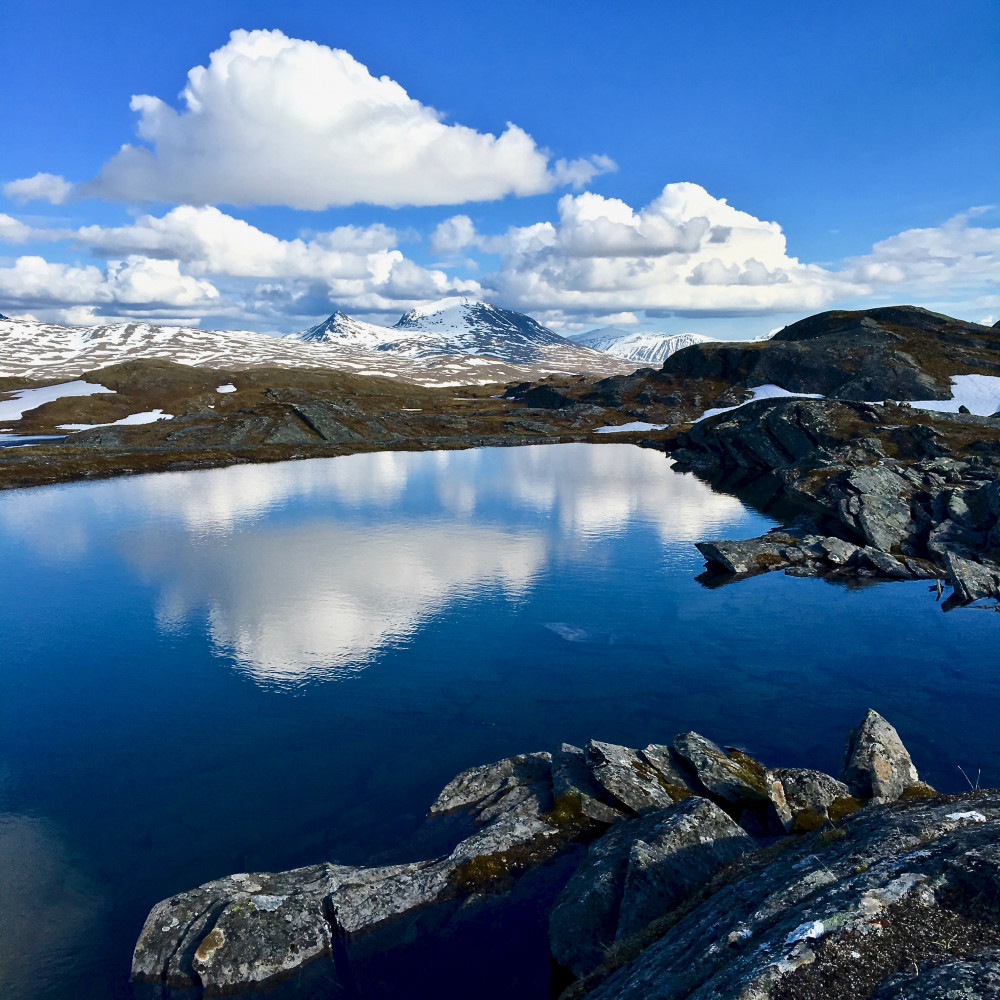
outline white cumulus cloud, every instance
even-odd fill
[[[673,311],[718,314],[820,309],[838,295],[858,291],[850,282],[817,265],[805,264],[790,255],[780,226],[739,210],[694,183],[672,183],[650,204],[637,210],[620,200],[588,192],[562,197],[558,204],[559,221],[512,229],[499,237],[464,233],[469,245],[502,255],[500,268],[484,282],[514,307],[596,314],[643,311]]]
[[[57,205],[66,202],[75,188],[61,176],[40,172],[29,178],[18,179],[4,184],[3,190],[5,197],[21,202],[41,200]]]
[[[138,135],[147,145],[126,145],[104,165],[99,177],[80,188],[82,193],[124,200],[241,204],[280,204],[312,210],[361,202],[393,206],[451,204],[546,192],[561,184],[581,185],[615,166],[607,157],[555,162],[525,131],[510,122],[499,136],[443,121],[441,113],[409,96],[402,86],[386,76],[375,77],[346,51],[264,30],[236,30],[226,45],[211,54],[208,65],[190,70],[181,111],[152,95],[133,96],[131,108],[139,114]]]
[[[210,282],[182,274],[177,262],[133,256],[123,261],[110,262],[104,270],[92,265],[82,266],[50,262],[39,256],[21,256],[11,266],[0,268],[0,301],[14,310],[63,310],[76,307],[92,307],[100,309],[122,306],[129,310],[148,312],[200,309],[214,304],[219,298],[219,292]]]
[[[986,227],[972,224],[972,220],[992,210],[988,207],[979,207],[957,215],[936,227],[910,229],[875,244],[871,253],[846,260],[841,271],[844,275],[860,283],[921,288],[944,285],[950,287],[991,286],[994,291],[1000,288],[1000,227]]]

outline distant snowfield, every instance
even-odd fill
[[[634,421],[629,423],[618,425],[608,425],[596,429],[594,433],[607,434],[660,430],[666,429],[668,425],[664,424],[655,424],[639,421]]]
[[[111,393],[115,392],[101,385],[79,380],[38,388],[19,390],[12,398],[0,401],[0,422],[15,422],[21,419],[23,414],[44,404],[65,397],[87,396],[99,393]]]
[[[911,401],[911,407],[935,410],[943,412],[958,412],[959,407],[965,405],[971,413],[983,416],[991,416],[1000,409],[1000,376],[992,376],[977,374],[951,376],[953,398],[950,400],[935,400]]]
[[[32,379],[70,378],[128,360],[157,358],[197,367],[234,370],[263,366],[329,370],[387,378],[436,387],[513,382],[586,372],[601,375],[630,374],[634,365],[567,341],[523,316],[526,332],[499,310],[474,310],[467,304],[458,309],[451,304],[438,316],[409,318],[405,328],[384,328],[337,316],[306,334],[281,338],[245,331],[217,331],[133,322],[78,328],[20,320],[0,320],[0,376]]]
[[[138,425],[172,419],[174,415],[165,413],[161,408],[129,415],[112,422],[95,424],[66,424],[58,425],[60,430],[73,431],[80,431],[103,427],[123,425]]]

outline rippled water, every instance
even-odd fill
[[[871,704],[896,723],[924,776],[944,789],[960,788],[959,764],[997,784],[998,616],[974,611],[941,612],[922,583],[850,589],[773,574],[712,591],[694,581],[702,566],[693,539],[756,535],[771,523],[691,477],[674,473],[662,454],[613,443],[431,453],[391,453],[136,478],[5,493],[0,504],[0,995],[18,1000],[126,997],[131,948],[148,908],[165,895],[233,871],[277,869],[324,859],[356,862],[405,840],[442,784],[469,765],[589,737],[641,746],[690,728],[749,749],[769,763],[837,769],[845,732]]]

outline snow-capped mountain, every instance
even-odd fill
[[[602,359],[587,345],[581,345],[560,336],[526,315],[471,298],[446,298],[406,313],[390,328],[363,322],[340,312],[301,334],[293,334],[286,338],[333,345],[348,345],[380,352],[390,352],[416,359],[443,355],[487,357],[517,365],[555,365],[560,371],[606,371],[607,359]],[[627,364],[615,371],[630,371]]]
[[[440,311],[427,310],[423,316],[406,316],[393,328],[368,324],[339,313],[303,333],[281,338],[245,331],[217,331],[134,322],[78,328],[20,320],[0,319],[0,375],[30,379],[70,378],[107,365],[140,358],[160,358],[207,368],[234,369],[263,366],[319,368],[393,378],[425,385],[457,385],[530,380],[552,374],[594,373],[607,375],[631,372],[633,366],[564,340],[528,318],[470,302],[471,315],[480,317],[477,330],[437,321]],[[425,319],[438,327],[428,334],[413,325]],[[505,326],[511,331],[511,343],[505,350],[500,330]],[[518,338],[516,328],[528,331]],[[481,317],[492,317],[492,327]],[[548,337],[551,344],[538,343]]]
[[[684,348],[700,343],[708,342],[713,338],[691,333],[670,335],[648,331],[631,331],[620,327],[608,326],[573,335],[569,338],[575,342],[622,359],[648,366],[660,365],[671,355]]]

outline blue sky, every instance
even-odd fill
[[[1000,84],[1000,14],[994,1],[950,3],[548,3],[172,3],[129,5],[113,0],[89,7],[63,2],[5,5],[0,20],[5,56],[0,106],[0,312],[79,324],[127,317],[290,333],[337,309],[385,322],[415,304],[452,294],[473,294],[526,311],[564,331],[609,323],[722,336],[752,336],[819,309],[909,301],[979,321],[1000,318]]]

